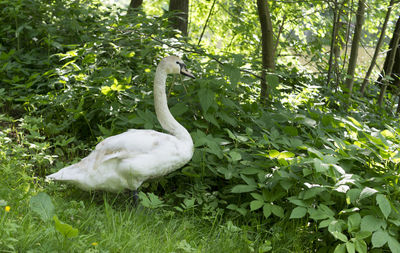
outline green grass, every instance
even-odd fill
[[[0,200],[0,252],[249,252],[254,242],[246,240],[245,231],[235,226],[230,222],[218,217],[211,221],[205,220],[194,211],[182,213],[160,209],[155,210],[147,209],[140,205],[135,207],[129,193],[117,194],[111,194],[102,192],[88,193],[63,184],[45,182],[41,177],[36,176],[34,172],[40,167],[47,167],[43,159],[50,150],[36,150],[34,139],[31,132],[17,128],[10,124],[3,122],[0,132]],[[43,221],[31,208],[29,202],[32,196],[36,195],[40,192],[44,192],[50,196],[55,209],[55,213],[62,222],[69,224],[80,231],[77,237],[66,238],[56,230],[53,220]]]
[[[66,184],[47,182],[42,177],[37,175],[37,171],[49,171],[59,158],[51,156],[52,148],[28,123],[24,124],[2,115],[0,134],[0,202],[0,252],[196,252],[268,252],[273,248],[272,252],[306,252],[304,248],[311,247],[303,242],[304,234],[307,238],[307,233],[297,234],[299,225],[285,221],[269,227],[265,220],[245,220],[237,216],[203,214],[195,207],[182,211],[177,211],[171,206],[154,209],[146,208],[141,204],[134,206],[131,193],[114,194],[103,192],[88,193]],[[70,238],[65,237],[56,228],[53,219],[44,220],[30,207],[30,200],[42,191],[49,196],[54,207],[54,214],[63,222],[79,230],[78,235]]]

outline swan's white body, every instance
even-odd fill
[[[165,85],[167,74],[179,73],[194,77],[185,68],[183,62],[178,57],[170,56],[163,59],[158,66],[156,71],[154,83],[154,101],[156,114],[161,126],[170,134],[158,132],[153,130],[139,130],[133,129],[121,134],[107,138],[98,144],[95,149],[91,154],[77,163],[62,169],[56,173],[47,176],[47,178],[54,180],[70,182],[85,190],[103,190],[117,192],[125,189],[136,190],[145,180],[162,176],[181,167],[189,161],[193,154],[193,143],[190,135],[187,130],[174,119],[168,108],[165,89]]]

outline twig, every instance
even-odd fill
[[[216,0],[214,0],[212,5],[210,9],[206,20],[201,34],[197,45],[200,45],[201,41],[203,36],[208,23],[212,13],[214,6],[216,2]]]

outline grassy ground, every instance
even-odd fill
[[[206,219],[200,216],[194,209],[188,212],[181,213],[163,209],[154,210],[145,208],[141,205],[135,206],[129,193],[118,194],[110,194],[102,192],[88,193],[63,184],[45,182],[42,176],[37,175],[37,171],[46,171],[45,167],[58,159],[51,156],[50,146],[35,132],[34,128],[20,122],[8,123],[2,121],[0,132],[0,252],[251,252],[259,242],[256,233],[252,240],[248,239],[249,232],[244,229],[234,225],[231,221],[218,216]],[[70,238],[63,236],[56,228],[53,219],[43,220],[31,207],[30,200],[40,192],[44,192],[49,196],[54,207],[54,213],[62,222],[70,225],[78,230],[78,235]]]

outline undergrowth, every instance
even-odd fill
[[[2,13],[0,34],[5,38],[0,45],[0,59],[2,86],[0,90],[0,181],[0,249],[5,251],[132,252],[288,252],[365,252],[400,251],[399,236],[399,192],[398,181],[400,156],[398,119],[388,111],[378,110],[373,101],[359,100],[345,106],[346,98],[325,88],[319,78],[279,66],[280,77],[271,79],[276,88],[273,101],[265,107],[258,103],[257,78],[247,71],[242,71],[248,64],[243,55],[211,56],[168,30],[164,17],[150,18],[141,13],[131,16],[121,16],[97,4],[72,2],[65,0],[45,5],[35,1],[1,2]],[[130,194],[84,193],[68,185],[46,182],[43,177],[86,156],[95,144],[104,138],[134,128],[161,129],[155,117],[151,92],[155,66],[164,55],[186,52],[183,57],[187,65],[198,77],[194,82],[172,76],[167,82],[171,85],[169,103],[172,113],[191,133],[195,146],[194,157],[187,166],[161,179],[145,183],[141,188],[139,208],[133,208]],[[45,16],[45,22],[39,22],[40,17],[31,13],[34,8]]]

